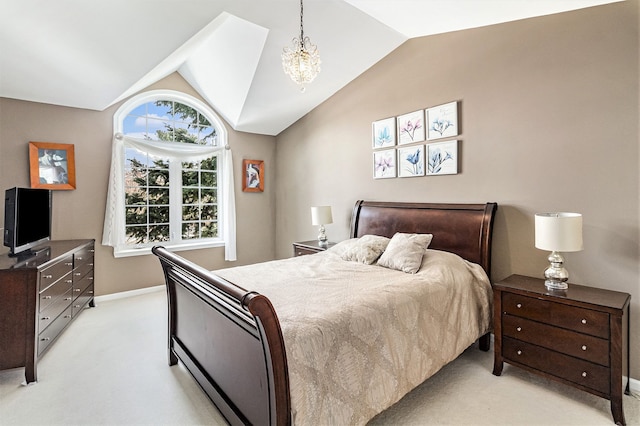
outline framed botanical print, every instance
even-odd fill
[[[452,141],[434,143],[427,144],[427,175],[435,175],[458,174],[458,140]]]
[[[406,148],[398,148],[398,177],[404,177],[423,176],[425,175],[424,164],[425,164],[424,155],[425,145],[414,145]]]
[[[372,131],[373,147],[374,149],[394,146],[396,143],[396,126],[395,128],[396,121],[395,117],[384,119],[372,123]]]
[[[373,151],[373,176],[375,179],[386,178],[396,178],[396,149],[387,149],[389,150]]]
[[[427,139],[431,140],[455,136],[459,135],[458,122],[458,116],[457,112],[458,106],[458,102],[451,102],[449,103],[430,108],[426,110],[426,114],[428,127],[428,132]]]
[[[398,136],[399,144],[405,144],[419,142],[425,140],[424,115],[424,110],[420,110],[414,112],[402,115],[397,118]]]

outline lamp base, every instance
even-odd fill
[[[564,290],[568,289],[568,271],[563,266],[564,260],[559,252],[553,251],[548,258],[550,265],[545,271],[545,285],[547,289],[554,290]]]
[[[319,233],[318,237],[319,245],[323,246],[328,244],[328,240],[326,235],[324,225],[320,225],[319,229]]]

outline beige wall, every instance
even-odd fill
[[[101,245],[107,186],[111,155],[111,141],[113,129],[113,115],[121,103],[100,112],[0,98],[0,189],[16,186],[29,186],[28,141],[66,143],[74,145],[76,168],[77,189],[72,191],[54,191],[53,237],[57,239],[96,238],[96,295],[102,295],[164,284],[158,260],[152,255],[115,259],[111,248]],[[234,157],[238,238],[237,242],[238,262],[224,262],[224,248],[218,248],[181,252],[180,254],[208,268],[213,269],[268,260],[274,258],[274,224],[275,137],[236,132],[227,126]],[[241,188],[241,163],[243,158],[264,160],[266,179],[264,193],[242,193]],[[197,96],[193,89],[176,73],[148,88],[149,90],[162,88],[176,90]],[[4,212],[0,208],[0,218],[2,224]],[[0,254],[8,251],[2,246]]]
[[[333,205],[334,223],[326,227],[329,238],[335,242],[348,237],[350,212],[356,199],[431,202],[498,202],[499,207],[495,223],[492,278],[501,279],[512,273],[540,276],[546,265],[547,253],[534,248],[534,213],[544,211],[578,211],[584,215],[584,251],[565,255],[572,282],[627,292],[632,295],[632,353],[640,354],[639,188],[638,69],[638,0],[634,0],[600,7],[471,30],[410,40],[278,137],[277,156],[276,206],[277,256],[290,256],[292,241],[315,238],[317,231],[310,223],[309,206],[320,204]],[[371,122],[451,101],[461,102],[460,169],[459,175],[373,180],[372,175]],[[634,378],[640,378],[640,364],[633,362],[632,369]]]

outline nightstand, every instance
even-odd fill
[[[336,244],[336,243],[329,242],[325,245],[320,245],[318,240],[312,240],[308,241],[298,242],[293,243],[294,256],[299,256],[313,254],[323,251],[332,246]]]
[[[629,310],[630,294],[573,284],[565,291],[550,291],[545,287],[544,280],[520,275],[513,275],[493,285],[494,303],[494,347],[495,353],[493,374],[499,376],[502,372],[504,362],[610,400],[614,422],[621,425],[625,424],[622,402],[623,375],[629,376]],[[629,395],[629,379],[624,392]]]

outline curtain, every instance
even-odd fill
[[[228,147],[215,147],[184,143],[150,141],[129,137],[117,132],[113,137],[111,167],[108,188],[102,244],[116,248],[123,244],[124,212],[124,171],[125,147],[131,147],[141,152],[152,156],[190,162],[201,161],[217,153],[222,153],[222,174],[219,176],[221,180],[222,221],[221,225],[222,235],[225,242],[225,261],[236,261],[236,224],[232,153]]]

